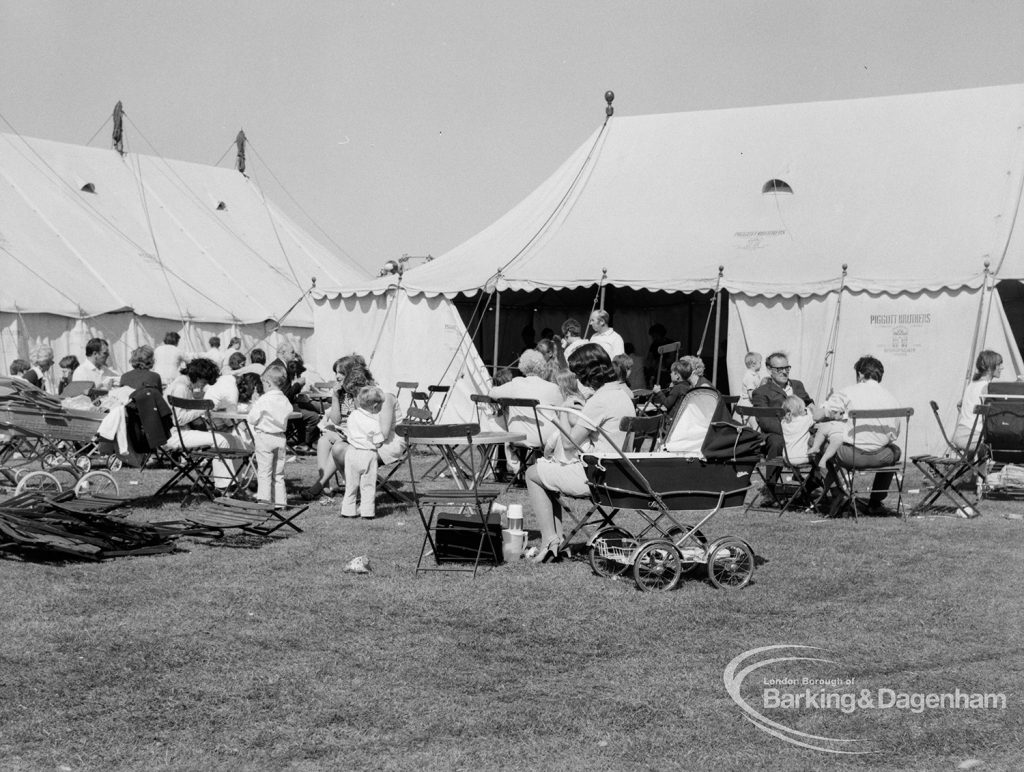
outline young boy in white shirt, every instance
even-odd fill
[[[247,419],[252,430],[255,444],[254,456],[257,466],[257,500],[282,505],[287,503],[284,479],[284,466],[286,455],[286,427],[293,408],[282,390],[289,380],[286,369],[278,365],[272,365],[267,368],[262,377],[265,393],[252,403]]]
[[[379,417],[385,396],[379,387],[370,385],[362,387],[355,399],[356,407],[348,417],[346,427],[346,436],[349,447],[345,454],[345,476],[346,486],[341,513],[343,517],[357,517],[357,489],[359,498],[358,516],[368,519],[374,518],[378,457],[378,449],[384,442],[384,436],[381,431]]]

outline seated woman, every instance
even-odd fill
[[[396,395],[385,392],[384,401],[378,414],[383,443],[377,450],[379,464],[389,465],[405,457],[406,449],[405,440],[395,434],[395,427],[402,419],[402,413]],[[305,500],[312,500],[320,496],[327,484],[339,469],[344,469],[345,455],[349,447],[342,434],[334,443],[315,484],[300,493]],[[342,389],[347,399],[353,401],[363,387],[376,385],[369,370],[362,366],[354,364],[343,381]]]
[[[130,387],[134,389],[148,388],[162,389],[161,377],[152,369],[154,364],[154,349],[146,344],[132,351],[130,358],[130,364],[132,369],[123,374],[120,379],[120,385]]]
[[[336,381],[336,385],[331,394],[331,404],[324,414],[319,424],[320,434],[317,441],[316,450],[318,475],[323,479],[324,470],[331,464],[331,452],[336,443],[344,441],[344,431],[347,419],[354,407],[352,398],[348,397],[343,388],[345,379],[352,370],[358,367],[365,368],[367,364],[360,354],[352,354],[340,358],[334,362],[333,369]]]
[[[174,408],[176,423],[182,427],[180,435],[176,428],[165,446],[172,450],[184,447],[197,448],[214,446],[223,448],[242,449],[248,447],[248,443],[236,434],[222,431],[211,432],[207,427],[192,428],[191,424],[203,418],[203,412],[196,410],[181,410]],[[206,358],[198,358],[190,361],[179,376],[173,380],[165,392],[165,396],[186,399],[197,399],[196,393],[204,389],[208,385],[217,381],[220,371],[216,364]],[[227,488],[233,477],[232,472],[225,463],[215,459],[212,468],[212,476],[215,486],[219,489]]]
[[[614,451],[601,434],[591,428],[591,423],[601,428],[617,446],[621,446],[626,434],[618,429],[621,418],[635,415],[632,400],[618,384],[616,374],[606,350],[598,344],[587,343],[574,350],[568,358],[569,367],[583,388],[590,393],[582,412],[590,423],[581,420],[571,427],[565,424],[572,442],[560,443],[562,452],[550,452],[527,471],[525,476],[529,501],[541,531],[541,549],[533,561],[543,562],[556,556],[562,545],[562,508],[560,494],[581,498],[588,495],[587,479],[579,449],[590,451]]]
[[[956,447],[966,450],[969,442],[974,446],[980,438],[980,424],[976,428],[974,410],[976,406],[980,405],[983,397],[988,391],[989,384],[1000,376],[1003,365],[1003,358],[996,352],[989,350],[983,350],[976,359],[976,371],[970,384],[966,387],[960,406],[956,425],[951,440]]]

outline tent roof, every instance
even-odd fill
[[[734,292],[769,296],[818,295],[838,287],[843,264],[848,264],[847,288],[882,293],[981,285],[986,260],[1005,277],[1024,278],[1024,244],[1011,234],[1021,200],[1024,85],[1014,85],[938,93],[630,117],[613,117],[526,199],[475,237],[403,277],[407,290],[450,295],[486,287],[527,290],[596,285],[607,267],[607,284],[667,291],[709,290],[715,286],[719,266],[724,266],[723,287]],[[785,181],[793,193],[762,193],[771,179]],[[354,293],[379,292],[389,282],[385,278]]]
[[[0,262],[3,266],[0,306],[3,310],[80,317],[125,310],[152,317],[232,324],[260,322],[282,316],[311,284],[311,276],[332,287],[367,283],[365,271],[331,253],[265,198],[252,181],[234,170],[86,147],[0,134]],[[288,325],[312,327],[312,308],[300,303],[288,317]],[[91,183],[94,193],[82,190]]]

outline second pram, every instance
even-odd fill
[[[580,449],[585,466],[592,507],[588,516],[596,512],[603,526],[588,540],[589,561],[595,572],[604,577],[620,576],[631,570],[637,585],[644,590],[671,590],[682,577],[704,566],[709,580],[715,587],[738,588],[750,583],[755,563],[754,552],[746,541],[729,535],[709,542],[702,529],[724,507],[740,506],[751,486],[751,474],[757,463],[762,435],[733,419],[721,395],[713,388],[697,387],[685,395],[663,443],[653,452],[631,452],[623,449],[597,454]],[[613,521],[624,508],[637,512],[645,525],[635,534]],[[563,408],[542,408],[553,414],[573,413],[577,420],[588,421],[582,414]],[[680,521],[680,512],[693,513],[694,523]],[[565,440],[572,441],[562,422],[555,422]]]

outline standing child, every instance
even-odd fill
[[[746,368],[741,384],[741,389],[737,406],[752,407],[752,392],[762,384],[763,378],[762,370],[763,358],[758,352],[750,351],[743,357]],[[748,418],[748,425],[758,430],[756,419]]]
[[[375,512],[378,450],[384,442],[384,436],[381,430],[379,417],[384,401],[383,391],[377,386],[368,385],[361,388],[355,399],[355,408],[347,419],[346,434],[349,447],[345,455],[345,478],[346,486],[341,513],[343,517],[357,517],[357,492],[360,500],[358,515],[366,519],[373,519]]]
[[[284,466],[286,454],[286,430],[292,406],[282,389],[290,382],[286,369],[279,365],[270,365],[261,377],[265,392],[251,404],[247,419],[253,432],[255,447],[254,455],[257,466],[257,500],[282,505],[287,503],[284,479]]]

